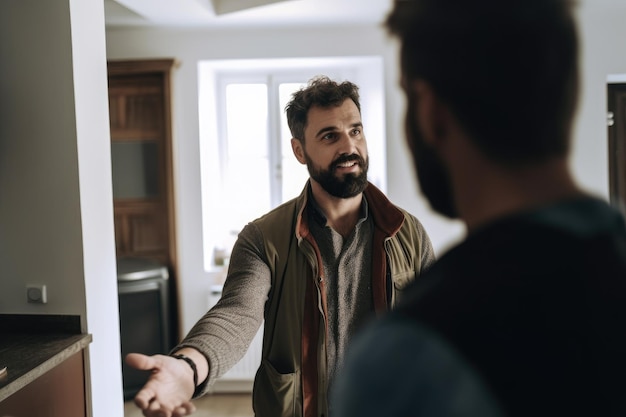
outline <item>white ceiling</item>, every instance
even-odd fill
[[[117,26],[156,26],[222,28],[226,27],[293,26],[334,24],[336,25],[373,24],[381,23],[391,7],[393,0],[104,0],[106,25],[110,27]],[[626,0],[579,0],[581,8],[609,9],[619,13],[626,13]]]
[[[115,26],[160,26],[183,27],[201,27],[210,28],[214,27],[253,26],[283,26],[329,24],[375,24],[383,21],[392,4],[392,0],[104,0],[106,25],[110,27]]]

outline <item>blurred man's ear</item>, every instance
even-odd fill
[[[445,136],[450,116],[447,106],[441,100],[429,83],[421,79],[418,79],[411,82],[411,87],[416,99],[415,114],[412,115],[417,121],[422,133],[424,141],[432,147],[436,147],[438,142]]]
[[[303,145],[302,141],[296,138],[292,138],[291,141],[292,150],[294,154],[294,155],[299,162],[304,165],[306,164],[306,159],[304,153]]]

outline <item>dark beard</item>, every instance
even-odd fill
[[[367,175],[369,159],[364,159],[360,156],[355,154],[349,155],[342,155],[334,161],[331,164],[327,170],[322,168],[316,169],[308,154],[304,153],[307,164],[307,168],[312,179],[319,183],[326,192],[335,197],[342,198],[350,198],[362,193],[368,184]],[[354,160],[358,162],[361,168],[361,173],[356,175],[352,174],[343,175],[343,178],[339,178],[334,174],[338,164]]]
[[[416,120],[411,120],[415,113],[415,99],[410,98],[405,121],[405,126],[408,143],[413,157],[414,165],[416,169],[420,188],[434,210],[447,217],[454,219],[458,217],[458,213],[454,200],[449,177],[447,172],[439,157],[429,146],[425,144],[421,130]]]

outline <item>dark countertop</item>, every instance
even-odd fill
[[[17,331],[12,325],[15,317],[0,315],[0,365],[0,369],[7,367],[7,375],[0,378],[0,401],[2,401],[70,357],[86,348],[92,340],[92,336],[88,334],[73,333],[67,326],[55,327],[50,325],[50,315],[41,321],[46,322],[45,330],[30,326],[23,326]],[[37,316],[29,316],[28,320],[36,320]],[[6,326],[8,322],[12,326]],[[31,333],[32,329],[37,331]]]

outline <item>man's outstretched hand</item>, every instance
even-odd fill
[[[129,353],[125,359],[127,364],[133,368],[152,372],[147,382],[134,398],[134,403],[143,411],[143,415],[147,417],[180,417],[187,416],[195,411],[195,407],[191,401],[195,388],[193,382],[193,370],[186,362],[172,357],[163,355],[157,355],[149,356],[137,353]]]

